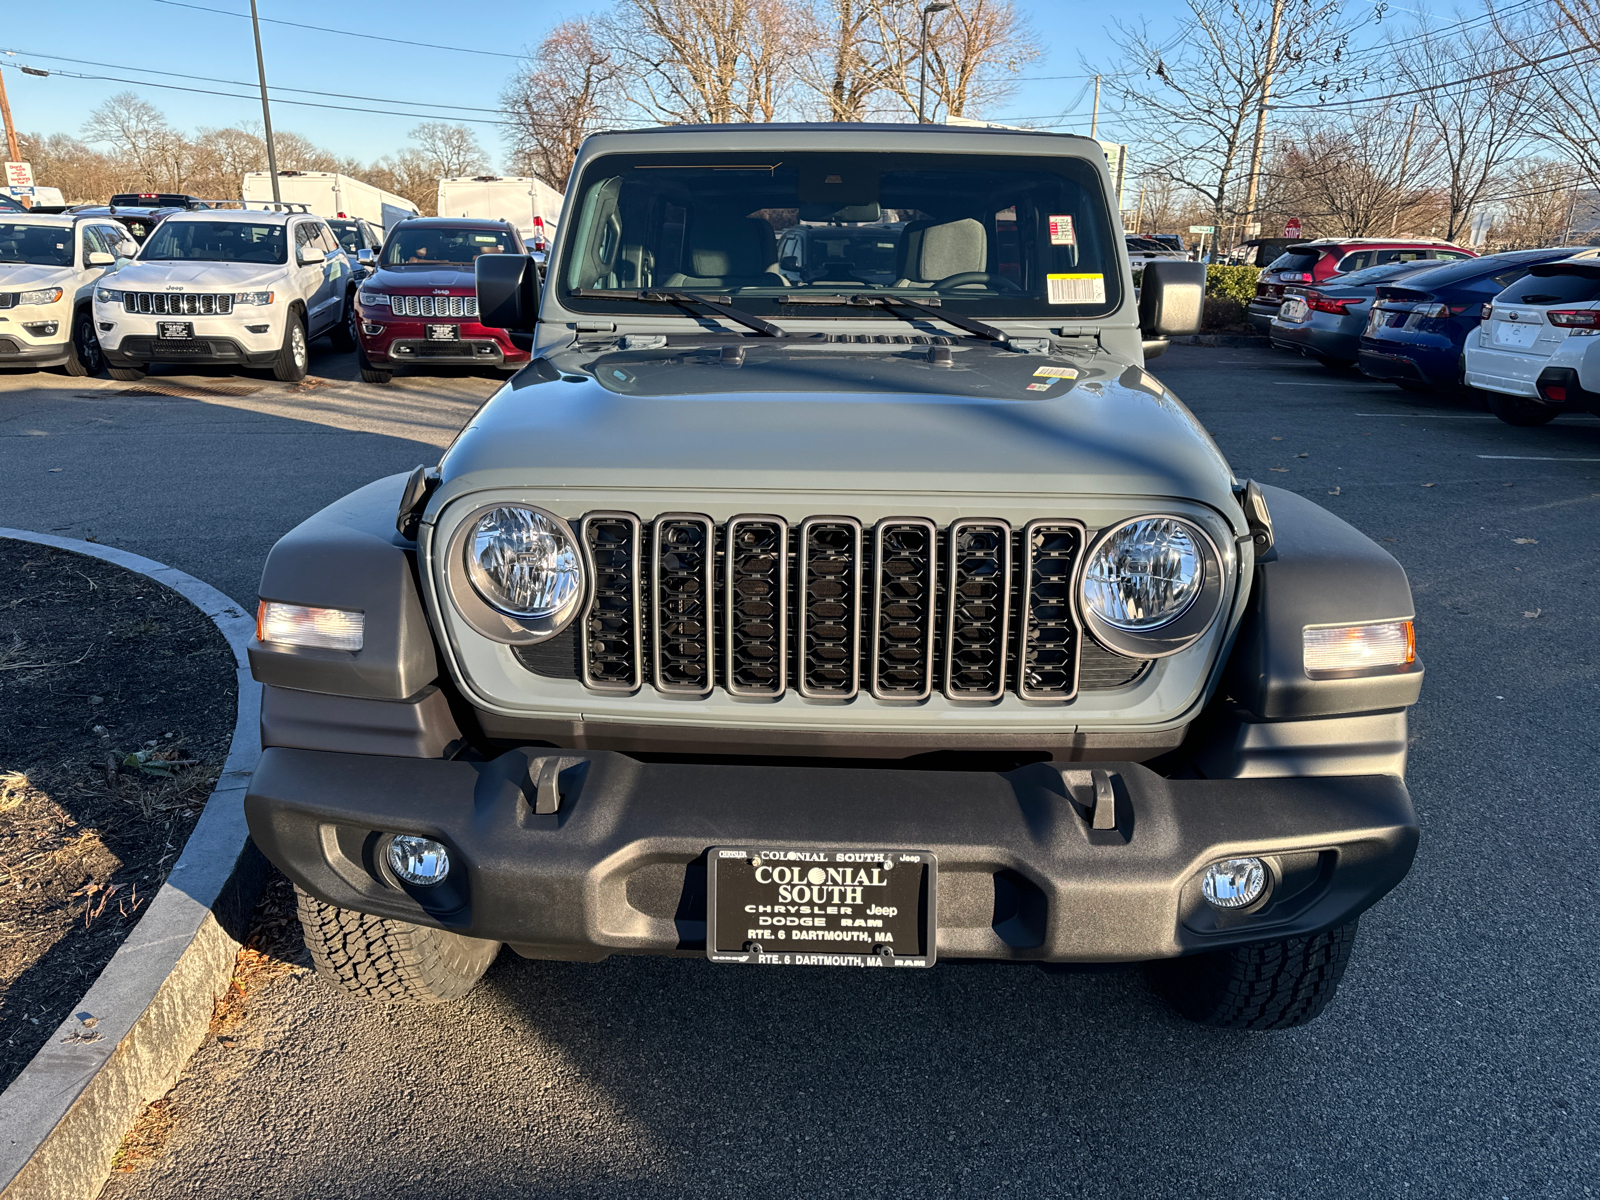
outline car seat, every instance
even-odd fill
[[[898,280],[895,287],[928,287],[939,280],[965,272],[983,272],[987,270],[987,235],[984,226],[975,219],[965,218],[949,222],[915,221],[908,223],[901,234],[896,254]]]
[[[714,289],[745,287],[787,287],[789,282],[777,272],[776,236],[767,220],[750,218],[725,222],[702,216],[690,233],[689,266],[691,273],[675,272],[667,277],[664,286],[669,288]]]

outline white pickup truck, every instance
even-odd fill
[[[324,221],[303,211],[202,210],[170,217],[150,235],[136,260],[104,280],[95,292],[94,317],[113,379],[138,380],[155,361],[271,368],[279,381],[298,381],[308,372],[308,341],[327,333],[338,351],[354,349],[353,271],[349,258]]]

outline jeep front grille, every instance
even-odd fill
[[[391,294],[390,299],[391,310],[394,316],[429,317],[476,317],[478,313],[478,302],[476,296],[426,296]]]
[[[630,693],[648,684],[665,693],[704,698],[717,686],[740,698],[777,698],[793,687],[806,697],[843,700],[865,691],[880,702],[919,701],[938,691],[955,701],[995,701],[1010,693],[1037,702],[1070,702],[1083,687],[1119,687],[1140,677],[1147,665],[1086,644],[1072,609],[1072,585],[1086,535],[1080,522],[1041,518],[1016,531],[999,519],[962,518],[943,530],[922,517],[890,518],[866,528],[849,516],[816,516],[791,527],[778,516],[746,514],[719,526],[702,514],[668,513],[647,522],[623,512],[595,512],[577,524],[594,585],[586,611],[562,637],[575,641],[577,677],[596,692]],[[536,656],[517,656],[535,673],[571,678]]]
[[[233,312],[234,294],[124,292],[124,306],[127,313],[169,316],[228,315]]]

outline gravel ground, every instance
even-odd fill
[[[302,971],[281,972],[246,999],[228,1043],[210,1041],[169,1099],[148,1167],[115,1176],[105,1197],[402,1197],[932,1195],[1351,1197],[1563,1197],[1592,1195],[1597,1135],[1595,875],[1596,611],[1585,582],[1596,573],[1600,421],[1567,418],[1541,430],[1514,430],[1471,408],[1415,396],[1267,351],[1179,347],[1151,366],[1200,415],[1240,473],[1303,492],[1386,543],[1411,571],[1428,682],[1415,716],[1411,782],[1425,832],[1414,873],[1365,919],[1342,994],[1321,1021],[1291,1033],[1247,1035],[1198,1030],[1169,1015],[1134,970],[1067,972],[945,961],[930,972],[736,971],[696,961],[616,957],[597,965],[526,962],[504,953],[470,1000],[445,1010],[362,1007]],[[186,569],[215,580],[282,526],[266,466],[232,488],[192,488],[187,519],[228,533]],[[327,495],[370,476],[329,455],[292,464],[301,492]],[[210,435],[219,461],[232,443],[221,427]]]

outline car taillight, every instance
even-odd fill
[[[1429,305],[1419,305],[1414,311],[1419,317],[1440,319],[1449,317],[1452,313],[1450,306],[1441,303]]]
[[[546,248],[546,240],[545,225],[542,216],[535,215],[533,220],[534,226],[534,248],[542,253]]]
[[[1480,320],[1487,321],[1491,319],[1493,314],[1493,307],[1492,303],[1486,303],[1482,305],[1480,313]]]
[[[1302,272],[1280,272],[1278,277],[1281,282],[1312,282],[1312,275]]]
[[[1358,302],[1356,298],[1336,299],[1327,298],[1315,292],[1308,292],[1305,297],[1308,307],[1313,311],[1338,315],[1345,315],[1348,308]]]
[[[1552,325],[1573,328],[1600,329],[1600,310],[1575,310],[1548,310],[1545,314]]]

